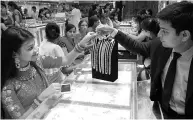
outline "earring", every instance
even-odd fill
[[[18,68],[19,70],[20,66],[20,61],[16,56],[15,61],[16,68]]]

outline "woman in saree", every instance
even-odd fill
[[[56,44],[58,44],[62,49],[65,55],[72,51],[77,44],[80,40],[77,40],[81,38],[75,37],[76,35],[76,27],[72,24],[68,24],[68,22],[66,22],[65,29],[65,36],[59,38],[56,42]],[[84,57],[84,52],[80,54],[71,65],[67,66],[62,68],[62,72],[65,74],[70,74],[73,70],[73,69],[77,67],[75,66],[79,64],[83,61]]]
[[[81,20],[78,25],[79,29],[79,31],[76,35],[75,33],[75,41],[76,39],[75,43],[78,43],[88,32],[88,22],[85,20]]]
[[[16,27],[9,27],[2,35],[2,70],[1,89],[2,93],[1,95],[2,109],[5,113],[5,118],[8,119],[12,118],[15,119],[25,119],[31,113],[45,100],[53,96],[57,96],[61,95],[61,85],[58,83],[53,83],[49,84],[46,76],[43,69],[55,68],[59,68],[66,65],[71,64],[74,60],[88,45],[87,43],[97,35],[95,34],[88,33],[75,47],[67,56],[59,57],[46,56],[42,56],[38,55],[37,50],[35,47],[35,39],[33,35],[28,31],[24,29]]]
[[[12,16],[14,24],[14,26],[20,26],[20,25],[22,21],[22,13],[16,3],[12,1],[11,1],[9,2],[8,3],[8,7],[9,11],[13,12],[12,13]]]
[[[1,30],[4,31],[8,28],[8,27],[13,25],[13,20],[10,14],[8,13],[6,4],[2,1],[1,4]]]

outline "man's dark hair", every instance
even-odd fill
[[[32,9],[36,9],[36,7],[34,6],[32,6]]]
[[[191,35],[191,39],[193,39],[193,3],[185,1],[181,1],[183,2],[180,2],[169,5],[157,14],[157,18],[161,20],[166,21],[172,24],[170,25],[175,29],[177,34],[178,34],[182,31],[184,30],[188,30],[189,31]]]

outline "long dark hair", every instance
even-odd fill
[[[10,27],[4,31],[2,35],[2,41],[1,39],[2,45],[2,50],[1,54],[2,58],[2,64],[1,62],[2,67],[1,72],[2,70],[1,77],[2,75],[1,84],[1,89],[2,87],[6,81],[6,80],[11,79],[15,77],[16,77],[17,73],[17,68],[16,68],[13,56],[14,53],[16,53],[20,52],[20,49],[23,43],[29,40],[34,39],[34,36],[28,31],[24,29],[17,27]]]
[[[14,8],[15,9],[17,9],[20,13],[23,18],[23,12],[22,14],[21,6],[19,7],[15,2],[11,1],[7,3],[9,4],[8,5]]]
[[[15,9],[19,10],[19,8],[15,2],[11,1],[7,3],[9,4],[8,5],[14,8]]]
[[[66,33],[73,28],[75,28],[76,31],[76,29],[75,25],[72,24],[67,21],[66,20],[65,27],[66,25],[65,29],[65,33]]]

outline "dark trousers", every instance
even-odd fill
[[[162,112],[164,119],[192,119],[193,117],[193,116],[189,116],[181,115],[177,113],[170,108],[169,109],[168,111],[165,110],[161,107]],[[157,101],[155,101],[153,105],[153,109],[152,107],[153,111],[153,112],[157,119],[162,119],[162,118],[159,106]]]

